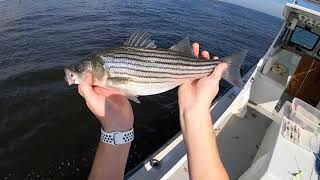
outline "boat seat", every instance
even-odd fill
[[[299,64],[300,61],[302,57],[296,54],[285,49],[281,49],[275,54],[267,60],[264,67],[262,71],[262,75],[264,79],[265,78],[269,79],[282,88],[286,88],[286,87],[291,79],[291,78]],[[271,70],[272,66],[276,63],[282,64],[285,68],[286,68],[287,72],[281,75],[273,72]]]
[[[250,100],[255,103],[258,104],[265,109],[271,112],[273,111],[283,93],[288,85],[298,66],[301,59],[301,56],[295,54],[285,49],[281,49],[271,57],[267,60],[261,74],[256,78],[252,86],[252,89],[250,95]],[[271,69],[274,63],[278,63],[283,65],[288,72],[281,74],[274,73]]]

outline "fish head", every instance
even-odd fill
[[[65,79],[68,83],[69,85],[76,84],[80,84],[84,79],[87,73],[92,72],[91,61],[83,61],[83,62],[76,64],[71,65],[65,68]]]

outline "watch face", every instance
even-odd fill
[[[125,144],[131,142],[134,138],[134,134],[133,130],[129,130],[131,131],[123,132],[119,132],[115,133],[115,144]]]

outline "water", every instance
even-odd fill
[[[13,0],[0,2],[0,133],[0,178],[7,179],[49,179],[84,179],[88,176],[99,137],[99,125],[85,105],[84,101],[77,93],[76,87],[68,87],[64,79],[63,68],[67,65],[77,62],[87,54],[101,49],[121,45],[136,29],[145,29],[149,30],[159,47],[169,47],[187,34],[193,41],[199,41],[203,47],[220,56],[224,56],[242,49],[248,49],[249,53],[243,66],[242,73],[244,73],[262,57],[271,43],[281,25],[283,20],[241,7],[212,0],[190,1],[175,1],[171,0],[157,1],[124,1],[77,0],[23,1]],[[131,149],[127,166],[127,172],[146,158],[166,142],[179,131],[179,127],[176,88],[166,93],[140,98],[141,104],[133,104],[135,116],[135,127],[136,137]],[[223,82],[222,92],[227,88]]]

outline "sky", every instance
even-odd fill
[[[235,4],[249,8],[253,9],[278,17],[282,17],[283,8],[286,2],[293,2],[289,0],[285,1],[287,0],[220,0],[226,2]],[[308,3],[306,3],[301,0],[299,1],[298,1],[300,5],[306,6],[310,8],[314,8],[317,6],[319,7],[320,5],[316,5]]]

